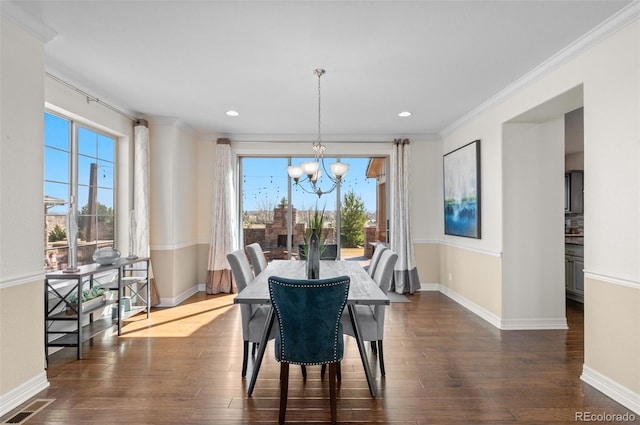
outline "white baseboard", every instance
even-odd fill
[[[503,319],[464,297],[447,287],[438,283],[422,283],[419,291],[438,291],[445,295],[482,318],[497,328],[503,330],[564,330],[568,329],[566,318],[556,318],[552,319],[546,318],[516,319]]]
[[[450,298],[469,310],[482,318],[500,330],[502,321],[499,317],[480,306],[472,302],[449,288],[443,285],[439,285],[439,291]]]
[[[564,330],[568,329],[566,317],[564,318],[549,319],[545,318],[521,319],[502,319],[500,327],[501,330]]]
[[[162,298],[161,296],[160,303],[155,307],[174,307],[180,304],[187,299],[201,290],[199,285],[195,285],[176,297],[172,298]]]
[[[45,372],[44,371],[33,378],[27,381],[18,387],[0,396],[0,416],[3,416],[41,391],[49,387],[49,383]]]
[[[420,287],[419,291],[440,291],[440,284],[438,283],[421,283],[421,287]]]
[[[640,394],[635,393],[627,388],[621,385],[593,369],[583,364],[583,371],[581,377],[582,381],[590,385],[607,396],[629,409],[635,413],[640,415]]]

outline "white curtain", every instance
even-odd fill
[[[149,234],[150,200],[149,179],[150,181],[149,156],[149,132],[146,120],[138,120],[134,129],[134,159],[135,163],[134,172],[134,203],[135,229],[135,241],[134,246],[137,252],[131,253],[141,257],[150,257]],[[160,300],[155,283],[152,269],[150,264],[150,273],[149,280],[151,296],[150,305],[154,306],[159,304]]]
[[[206,293],[213,294],[223,292],[230,293],[235,292],[235,286],[233,280],[230,266],[227,260],[226,255],[236,249],[238,245],[237,228],[236,200],[234,184],[230,141],[226,139],[217,139],[214,175],[212,184],[213,194],[211,236],[206,287]]]
[[[400,294],[407,293],[413,294],[421,287],[415,263],[411,233],[411,222],[410,217],[411,209],[410,188],[411,180],[410,163],[411,159],[410,148],[410,141],[406,139],[396,139],[392,150],[391,161],[392,184],[391,193],[391,206],[390,210],[391,220],[390,230],[391,248],[398,256],[394,272],[394,278],[390,290]]]

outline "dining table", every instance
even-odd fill
[[[355,309],[355,305],[387,305],[391,303],[388,297],[357,261],[337,260],[320,260],[320,279],[324,279],[346,275],[350,277],[350,283],[347,301],[347,308],[354,331],[354,335],[362,362],[371,396],[376,397],[375,381],[370,368]],[[234,299],[235,304],[246,304],[271,305],[268,283],[269,277],[275,276],[293,279],[307,279],[306,261],[298,260],[273,260],[268,266],[251,281]],[[275,318],[274,310],[272,306],[269,311],[255,361],[248,389],[248,395],[251,396],[255,386],[260,367]]]

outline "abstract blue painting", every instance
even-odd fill
[[[479,239],[481,237],[480,204],[480,139],[472,142],[444,155],[443,159],[444,181],[444,214],[445,234]]]

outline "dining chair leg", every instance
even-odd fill
[[[242,372],[241,376],[244,377],[246,376],[247,365],[248,357],[248,348],[249,342],[244,340],[243,345],[243,357]]]
[[[279,424],[284,424],[286,411],[288,392],[288,383],[289,367],[289,363],[281,362],[280,365],[280,371],[281,389],[280,396],[279,419]]]
[[[378,340],[378,354],[380,366],[381,376],[385,376],[384,358],[383,353],[383,342],[382,340]]]
[[[306,367],[305,365],[301,365],[301,370],[303,378],[304,379],[306,380],[307,376],[307,372]]]
[[[321,369],[321,379],[325,379],[324,378],[326,371],[326,364],[322,364]]]
[[[337,417],[336,384],[336,375],[337,363],[335,362],[329,364],[329,370],[330,392],[330,398],[331,420],[332,424],[335,424],[337,421]]]
[[[371,349],[373,354],[377,354],[376,341],[371,341]]]
[[[252,342],[252,356],[255,356],[256,351],[259,344],[254,342],[253,344]]]
[[[337,381],[340,382],[341,380],[341,361],[337,362],[337,374],[336,372]]]

